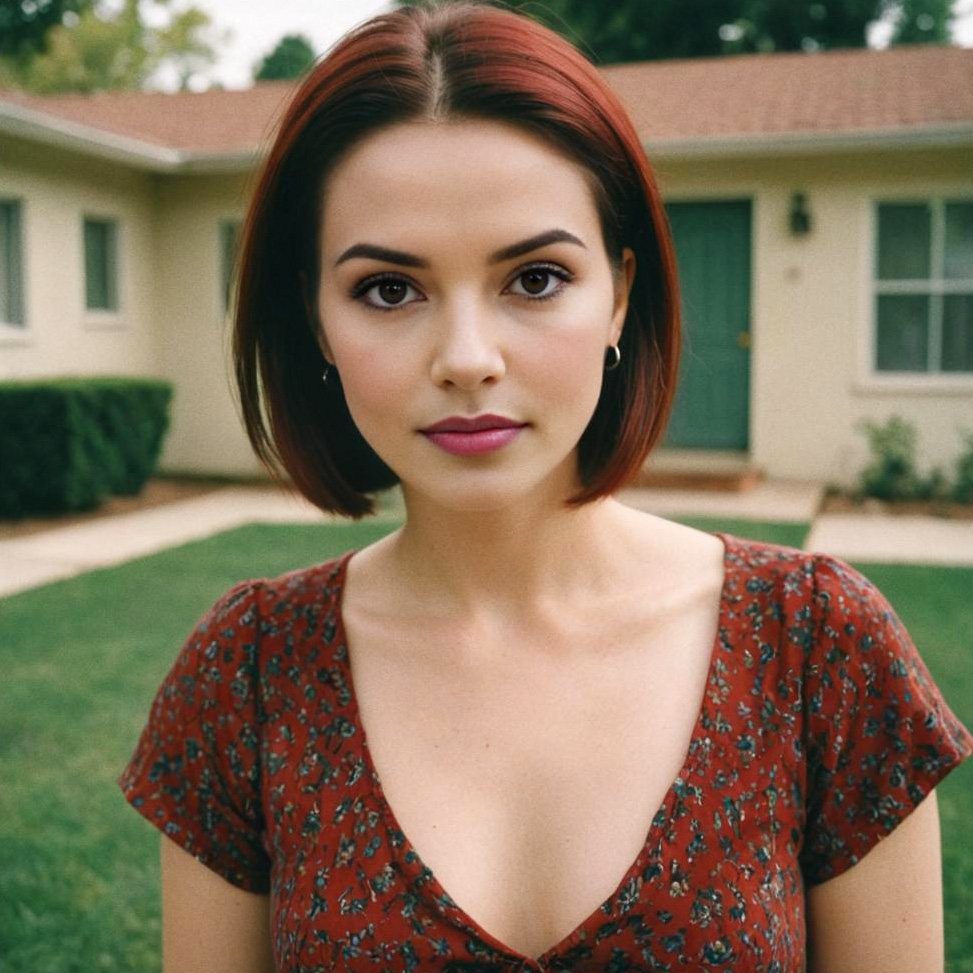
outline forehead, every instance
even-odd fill
[[[583,167],[534,134],[500,122],[468,120],[444,122],[412,122],[397,124],[367,137],[338,162],[323,186],[323,243],[326,251],[360,239],[389,242],[390,236],[414,239],[419,235],[476,238],[488,235],[490,244],[520,231],[535,232],[557,226],[589,235],[597,230],[598,218],[589,176]]]

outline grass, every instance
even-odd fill
[[[250,525],[120,566],[91,573],[4,599],[0,699],[0,929],[0,965],[5,973],[62,973],[159,969],[158,836],[126,803],[114,781],[130,754],[155,691],[194,622],[235,580],[273,574],[328,558],[378,539],[390,526],[372,523],[311,526]],[[858,564],[896,606],[953,709],[967,725],[973,725],[973,674],[968,645],[958,641],[958,633],[973,631],[973,570]],[[948,967],[954,973],[973,973],[973,930],[962,918],[973,914],[973,816],[970,812],[973,760],[948,777],[939,790],[943,828]],[[692,519],[692,525],[783,544],[800,545],[806,526]]]

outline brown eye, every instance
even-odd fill
[[[520,276],[525,290],[528,294],[537,295],[544,291],[551,276],[551,272],[546,270],[536,269],[525,272]]]
[[[403,281],[389,280],[385,280],[378,284],[377,288],[380,299],[390,304],[398,304],[405,296],[407,290],[407,286]]]
[[[512,293],[534,301],[545,300],[558,296],[569,284],[574,278],[570,272],[554,265],[540,265],[527,268],[519,272],[513,282],[514,289]],[[551,284],[557,285],[552,288]]]
[[[360,283],[351,291],[350,296],[369,308],[381,311],[391,311],[415,302],[408,297],[410,291],[414,292],[414,298],[419,297],[415,287],[406,280],[397,276],[371,277]]]

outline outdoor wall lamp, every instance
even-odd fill
[[[806,195],[802,193],[794,193],[792,197],[789,218],[791,234],[795,236],[803,236],[810,232],[811,226],[811,217],[807,209]]]

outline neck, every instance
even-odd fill
[[[609,593],[617,586],[620,557],[632,511],[610,498],[571,509],[556,501],[516,504],[490,511],[447,510],[406,494],[407,522],[395,536],[391,551],[399,577],[406,579],[413,594],[437,614],[476,620],[546,615]]]

